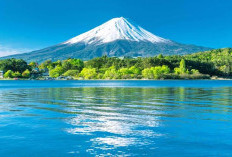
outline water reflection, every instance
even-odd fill
[[[232,88],[192,88],[177,87],[173,88],[52,88],[30,89],[16,89],[0,90],[0,138],[6,138],[4,143],[8,148],[15,148],[6,141],[12,140],[16,137],[20,137],[19,142],[26,145],[28,141],[24,139],[30,136],[30,140],[35,140],[34,145],[39,145],[39,140],[33,135],[37,135],[44,139],[50,137],[50,141],[44,144],[44,149],[51,149],[55,148],[58,152],[71,155],[76,154],[84,155],[88,154],[95,155],[133,155],[140,154],[146,150],[145,155],[153,155],[155,150],[163,155],[164,151],[164,147],[169,151],[174,151],[175,147],[169,146],[174,143],[178,143],[180,148],[186,145],[177,140],[180,138],[179,133],[186,137],[194,139],[201,135],[194,132],[197,131],[205,133],[209,129],[199,122],[209,121],[210,125],[215,125],[219,122],[231,122],[231,100]],[[204,127],[201,128],[194,128],[191,122],[198,123]],[[180,133],[181,129],[186,132]],[[191,131],[195,133],[186,134]],[[60,140],[53,143],[52,141]]]
[[[101,144],[105,144],[114,146],[114,148],[119,147],[125,147],[133,145],[139,142],[140,141],[136,141],[138,140],[134,138],[126,138],[114,136],[114,137],[97,138],[91,140],[94,144],[96,143],[97,145]],[[142,144],[144,144],[143,142]]]

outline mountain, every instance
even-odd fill
[[[170,41],[154,35],[151,33],[136,25],[133,25],[126,20],[126,19],[122,17],[120,18],[115,18],[89,31],[71,39],[64,43],[67,44],[74,44],[78,43],[83,42],[86,44],[97,44],[97,45],[105,43],[109,43],[118,40],[136,41],[138,42],[142,41],[156,43],[167,43],[172,41]]]
[[[47,60],[61,60],[69,58],[79,58],[84,60],[88,60],[97,57],[103,56],[103,55],[119,57],[125,56],[136,57],[145,57],[154,56],[159,54],[170,55],[179,55],[188,54],[201,51],[210,50],[210,48],[203,47],[199,46],[182,44],[166,39],[162,38],[151,33],[139,26],[130,22],[126,19],[122,17],[118,18],[114,18],[107,22],[89,31],[57,45],[31,52],[4,57],[1,59],[10,58],[21,58],[27,61],[34,61],[41,62]]]

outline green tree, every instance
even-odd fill
[[[13,78],[13,76],[14,72],[12,70],[8,70],[4,75],[4,78]]]
[[[116,79],[120,78],[119,75],[118,71],[116,70],[114,66],[111,67],[107,70],[105,72],[103,76],[104,79]]]
[[[119,68],[119,73],[122,79],[128,79],[132,78],[132,74],[133,74],[131,70],[128,68],[121,68],[120,70]]]
[[[77,70],[69,70],[67,71],[62,75],[67,76],[77,77],[79,73],[79,71]]]
[[[29,65],[31,68],[32,69],[37,68],[37,63],[35,62],[30,62]]]
[[[14,72],[13,75],[13,77],[18,78],[20,78],[22,76],[20,72],[16,71],[18,72]]]
[[[62,66],[62,61],[60,60],[58,60],[55,62],[52,63],[57,67],[57,66],[60,67]]]
[[[49,75],[50,77],[54,77],[55,78],[60,76],[64,73],[64,69],[60,66],[57,66],[56,68],[49,70]]]
[[[95,79],[97,77],[97,73],[95,68],[83,68],[83,69],[79,75],[79,76],[84,78],[85,79]]]
[[[160,54],[156,57],[159,59],[160,59],[164,58],[162,54]]]
[[[191,74],[200,74],[199,70],[193,69],[191,69]]]
[[[184,59],[182,59],[180,63],[180,68],[179,66],[180,69],[180,71],[183,75],[186,71],[186,64]]]
[[[154,77],[153,70],[151,68],[147,68],[142,71],[142,76],[147,79],[153,79]]]
[[[138,68],[134,66],[130,67],[129,69],[131,72],[132,73],[136,75],[140,75],[141,74],[141,70]]]
[[[39,65],[39,69],[44,70],[50,69],[54,68],[54,67],[51,60],[46,60],[46,61],[42,63]]]
[[[174,72],[177,74],[184,74],[189,72],[186,70],[186,64],[184,59],[183,58],[180,62],[180,63],[179,67],[174,69]]]
[[[153,67],[151,69],[153,72],[154,78],[157,79],[158,79],[165,75],[170,73],[170,68],[168,66],[164,65],[163,66],[159,66]]]
[[[77,70],[81,71],[84,67],[84,62],[82,60],[78,59],[69,59],[69,63],[70,62],[72,66],[71,69],[73,70]]]
[[[64,70],[65,71],[71,70],[72,69],[72,65],[69,60],[66,60],[62,62],[62,67]]]
[[[30,76],[30,72],[27,68],[22,74],[22,77],[27,78],[31,77]]]
[[[30,69],[30,66],[26,64],[28,63],[21,59],[15,59],[13,58],[11,59],[0,60],[0,69],[4,71],[5,72],[9,70],[15,71],[19,71],[20,73],[26,70],[26,69]]]

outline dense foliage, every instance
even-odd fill
[[[60,60],[53,62],[50,60],[45,61],[39,65],[34,62],[28,64],[24,61],[20,59],[8,59],[0,61],[0,70],[4,71],[4,78],[13,78],[17,77],[19,78],[42,77],[42,74],[48,73],[50,77],[56,78],[62,76],[70,77],[80,79],[186,79],[209,78],[209,76],[232,77],[232,49],[228,48],[226,49],[220,49],[197,53],[189,55],[181,56],[175,55],[171,56],[167,56],[159,55],[154,57],[140,58],[130,58],[128,57],[124,58],[108,57],[106,56],[95,58],[91,60],[83,62],[82,60],[78,59],[69,59],[61,61]]]

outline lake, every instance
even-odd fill
[[[177,81],[0,81],[0,156],[20,157],[29,156],[37,157],[46,156],[56,157],[61,156],[178,156],[232,156],[232,81],[218,81],[204,80],[182,81]]]

